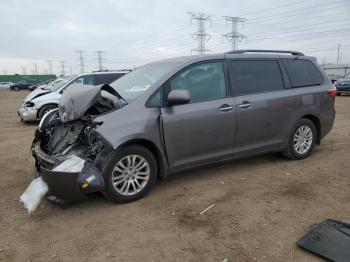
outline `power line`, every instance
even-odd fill
[[[98,67],[101,72],[103,69],[102,60],[104,60],[104,57],[103,59],[102,55],[104,52],[105,51],[97,50],[99,51],[94,51],[97,53]]]
[[[79,50],[75,51],[79,54],[80,68],[80,72],[83,73],[85,72],[85,68],[84,63],[85,59],[84,54],[87,52],[84,50]]]
[[[35,75],[38,75],[38,70],[37,63],[34,63],[34,71]]]
[[[240,17],[224,16],[226,23],[226,27],[228,22],[231,24],[231,32],[222,35],[222,37],[227,39],[230,43],[231,41],[231,49],[233,50],[237,50],[238,48],[238,43],[247,38],[246,36],[240,33],[239,33],[238,29],[239,23],[245,24],[243,23],[247,20],[245,19]]]
[[[52,76],[53,73],[52,68],[52,60],[47,60],[49,67],[49,72]]]
[[[65,76],[65,61],[60,61],[61,67],[61,75],[64,76]]]
[[[198,47],[191,50],[197,52],[200,54],[205,54],[206,51],[210,51],[205,47],[205,42],[210,40],[210,33],[209,35],[206,31],[205,25],[206,27],[206,22],[209,21],[211,22],[211,15],[209,15],[202,13],[195,14],[190,12],[187,13],[190,14],[190,24],[192,24],[192,20],[197,20],[198,30],[197,32],[192,34],[192,36],[194,40],[198,40]]]

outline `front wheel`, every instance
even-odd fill
[[[42,119],[45,114],[50,111],[58,107],[55,105],[46,105],[44,106],[40,109],[40,110],[38,115],[39,119]]]
[[[105,193],[110,200],[119,203],[125,203],[137,200],[141,198],[147,194],[156,181],[157,175],[157,163],[153,154],[145,147],[138,145],[130,145],[118,151],[113,155],[104,172],[104,175],[106,187]]]
[[[313,149],[316,138],[316,129],[314,124],[310,119],[302,118],[296,123],[291,133],[288,144],[288,149],[282,154],[286,157],[292,159],[303,159],[309,156]]]

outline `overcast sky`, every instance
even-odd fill
[[[272,49],[295,49],[317,57],[319,62],[336,62],[338,42],[341,44],[342,62],[350,64],[350,0],[247,0],[243,1],[239,0],[146,0],[142,1],[132,0],[49,0],[1,0],[0,15],[0,75],[6,70],[9,74],[22,73],[24,66],[27,74],[31,74],[34,69],[34,63],[37,63],[39,73],[44,73],[48,68],[47,60],[52,60],[55,73],[60,71],[59,61],[65,61],[67,73],[71,65],[73,73],[79,73],[79,60],[76,50],[85,50],[86,71],[97,70],[96,50],[104,50],[104,67],[110,69],[128,68],[141,65],[151,61],[163,58],[191,54],[191,49],[196,48],[197,44],[191,37],[191,33],[196,32],[197,26],[194,20],[190,26],[189,11],[195,13],[201,12],[212,15],[212,26],[207,22],[207,32],[212,36],[206,44],[211,53],[221,52],[230,50],[231,44],[221,37],[231,29],[226,27],[223,16],[240,16],[247,19],[244,26],[240,25],[240,32],[247,36],[247,40],[239,44],[239,48]]]

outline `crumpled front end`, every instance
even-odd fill
[[[95,131],[96,124],[89,120],[83,119],[65,123],[60,120],[57,108],[47,114],[40,124],[39,128],[36,132],[31,151],[33,158],[34,169],[44,180],[48,185],[50,194],[54,195],[60,199],[68,201],[73,201],[86,198],[87,194],[104,190],[104,180],[102,174],[104,166],[112,149],[106,142],[105,144]]]
[[[105,186],[104,179],[102,174],[104,169],[113,149],[95,130],[102,122],[94,122],[95,117],[97,116],[119,108],[122,104],[117,97],[113,96],[113,90],[108,86],[104,85],[99,87],[92,87],[87,89],[77,88],[64,92],[59,108],[50,111],[43,117],[35,134],[31,149],[31,153],[33,161],[34,171],[37,175],[42,177],[47,184],[49,189],[49,194],[53,195],[63,200],[73,201],[86,198],[87,194],[100,191],[104,191]],[[102,95],[102,91],[106,91],[108,96]]]
[[[59,119],[58,109],[50,111],[41,122],[39,128],[36,132],[34,140],[31,149],[33,160],[34,169],[38,175],[43,177],[44,181],[48,184],[50,194],[52,194],[63,200],[73,201],[86,198],[87,194],[104,190],[104,180],[102,174],[104,165],[108,158],[112,149],[106,142],[105,144],[95,131],[96,125],[91,120],[83,119],[65,123]]]

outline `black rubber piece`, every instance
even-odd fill
[[[335,220],[328,219],[323,222],[319,224],[312,226],[311,230],[297,242],[297,245],[311,252],[331,261],[340,262],[350,262],[350,224]]]

